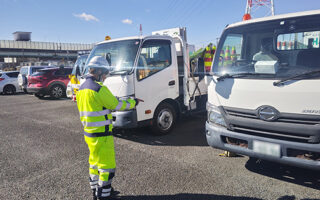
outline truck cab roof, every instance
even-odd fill
[[[126,37],[113,39],[105,41],[104,41],[97,43],[97,45],[106,43],[120,41],[131,40],[138,39],[136,40],[143,39],[141,40],[152,39],[165,39],[170,40],[173,38],[169,36],[159,35],[149,35],[147,36],[138,36]]]
[[[294,18],[296,17],[305,16],[320,15],[320,10],[311,10],[313,11],[308,11],[292,13],[278,15],[265,17],[248,20],[234,23],[226,26],[226,29],[235,27],[240,26],[256,23],[270,21],[282,19]]]

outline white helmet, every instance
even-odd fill
[[[102,71],[103,74],[108,74],[110,69],[110,67],[106,59],[101,56],[95,56],[89,61],[88,66],[88,68],[91,69],[91,68],[103,70]]]

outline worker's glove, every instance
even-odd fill
[[[136,102],[135,106],[136,106],[140,103],[139,102],[138,98],[134,98],[135,102]]]
[[[134,99],[136,103],[136,107],[139,103],[140,102],[145,102],[143,100],[138,98],[134,98]]]

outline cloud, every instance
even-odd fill
[[[122,19],[122,23],[127,24],[132,24],[133,23],[132,20],[128,19],[124,19],[123,21]]]
[[[88,21],[97,21],[98,23],[99,19],[92,15],[84,13],[81,14],[74,14],[74,16],[83,20]]]

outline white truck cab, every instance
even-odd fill
[[[213,147],[253,157],[314,169],[320,169],[320,86],[320,50],[319,46],[320,28],[320,10],[282,15],[250,20],[228,25],[222,34],[212,66],[212,75],[207,77],[208,85],[208,100],[207,104],[208,118],[206,125],[206,135],[208,143]]]
[[[121,99],[132,98],[136,97],[145,100],[138,105],[135,110],[128,111],[114,112],[114,127],[119,128],[129,128],[147,125],[153,125],[155,132],[162,134],[167,133],[171,130],[178,116],[183,113],[205,109],[205,103],[207,99],[207,90],[203,76],[195,76],[194,73],[190,73],[189,60],[188,45],[186,41],[186,28],[175,28],[156,32],[149,36],[141,36],[108,40],[97,44],[91,52],[88,58],[87,63],[95,56],[101,56],[107,60],[112,70],[104,83],[114,95]]]

